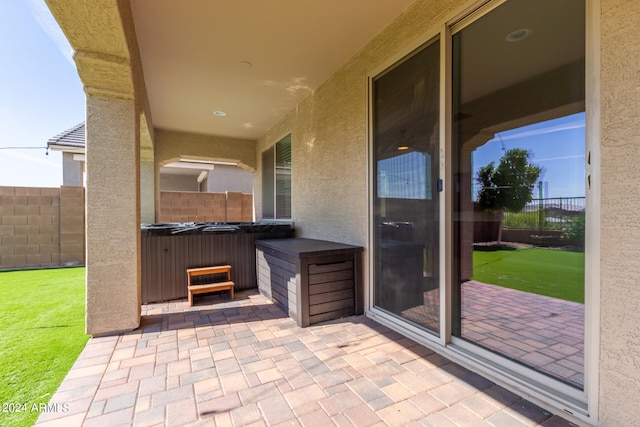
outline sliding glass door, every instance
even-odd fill
[[[453,219],[454,245],[453,302],[453,335],[580,389],[584,387],[584,272],[585,218],[585,0],[509,0],[454,32],[452,40],[452,134],[454,195]]]
[[[416,326],[441,345],[455,347],[476,360],[479,356],[498,370],[544,384],[552,383],[568,395],[578,396],[585,385],[585,244],[587,195],[585,117],[585,0],[510,0],[490,2],[440,33],[450,39],[435,38],[373,78],[371,87],[372,181],[372,243],[373,309],[391,323],[416,333]]]
[[[440,42],[434,40],[373,80],[373,204],[374,266],[374,305],[383,310],[435,334],[439,334],[440,303],[439,280],[439,144]]]

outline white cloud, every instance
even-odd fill
[[[523,138],[541,135],[550,133],[583,128],[586,126],[583,120],[576,120],[573,121],[552,126],[540,128],[541,129],[524,130],[519,132],[517,131],[506,131],[508,132],[505,136],[505,133],[499,133],[499,138],[503,141]]]
[[[75,64],[73,60],[73,50],[71,46],[44,1],[45,0],[28,0],[27,2],[34,17],[43,30],[54,43],[62,55],[68,60],[71,65],[75,68]]]
[[[553,157],[540,159],[536,159],[534,160],[538,162],[549,161],[561,160],[572,159],[581,159],[585,158],[585,154],[581,154],[577,155],[569,155],[565,156]]]

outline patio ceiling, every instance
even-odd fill
[[[240,2],[228,2],[204,0],[179,1],[171,0],[132,0],[131,5],[153,120],[155,127],[198,133],[257,139],[316,88],[410,5],[415,0],[389,0],[372,2],[368,0],[333,0],[313,1],[283,0]],[[224,117],[214,116],[214,110],[227,113]]]
[[[206,134],[255,139],[262,135],[406,9],[415,0],[351,0],[347,2],[336,0],[314,1],[281,0],[244,2],[151,0],[131,0],[133,18],[138,41],[154,126],[160,128]],[[486,18],[484,24],[471,26],[463,50],[468,60],[463,67],[472,70],[464,84],[469,90],[465,102],[516,83],[513,76],[530,77],[580,59],[577,55],[584,50],[579,38],[569,30],[585,20],[580,16],[572,16],[567,5],[550,0],[540,0],[554,5],[546,8],[520,2],[511,2]],[[523,29],[534,33],[525,41],[513,44],[505,39]],[[489,65],[500,61],[510,58],[499,73],[487,72]],[[491,45],[491,57],[472,55],[484,45]],[[575,55],[566,53],[566,43],[575,45]],[[227,116],[217,117],[213,111],[223,111]],[[544,14],[543,10],[555,10],[553,15]],[[567,25],[552,25],[553,20]],[[555,44],[548,40],[564,41]]]
[[[253,139],[260,137],[303,99],[316,89],[404,11],[408,13],[412,0],[352,0],[348,2],[279,0],[245,2],[149,0],[112,1],[101,3],[99,14],[94,3],[80,0],[49,0],[48,4],[76,52],[75,61],[88,94],[112,93],[126,96],[132,92],[132,75],[127,66],[130,53],[124,35],[135,30],[146,88],[154,127],[203,134]],[[575,25],[550,25],[551,21],[565,23],[582,22],[581,18],[568,14],[565,2],[541,1],[553,3],[554,13],[549,17],[535,7],[523,14],[512,13],[514,8],[530,7],[530,3],[510,2],[499,8],[501,19],[468,26],[469,40],[462,47],[463,52],[471,53],[463,68],[473,70],[462,86],[470,88],[462,102],[466,102],[518,83],[514,78],[527,78],[580,60],[560,47],[568,43],[576,48],[575,53],[584,52],[584,47],[564,29]],[[507,40],[525,29],[531,32],[525,40],[514,43]],[[498,71],[489,66],[501,58],[510,58]],[[214,115],[215,110],[226,112],[224,118]],[[490,57],[474,53],[491,52]],[[489,44],[492,49],[477,49]],[[549,44],[550,39],[564,42]]]

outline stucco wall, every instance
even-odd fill
[[[635,0],[602,0],[601,5],[601,98],[601,166],[602,170],[601,237],[601,287],[600,294],[601,316],[600,375],[600,424],[613,426],[636,425],[640,419],[640,406],[636,404],[640,391],[640,172],[638,165],[640,157],[640,99],[638,95],[640,84],[640,34],[637,29],[640,18],[640,3]]]
[[[141,309],[140,218],[140,167],[139,123],[134,100],[111,97],[87,95],[87,147],[86,151],[87,183],[86,193],[87,289],[86,331],[94,336],[132,330],[139,326]]]
[[[197,176],[189,175],[184,175],[166,174],[160,173],[160,192],[165,191],[199,191],[199,186],[197,180]]]
[[[213,170],[208,172],[205,192],[224,192],[229,191],[234,192],[249,193],[253,193],[253,174],[246,170],[236,166],[216,164]],[[161,169],[159,176],[160,180],[160,191],[200,191],[200,185],[197,180],[198,175],[194,175],[169,173],[163,172],[167,169]]]
[[[63,185],[68,186],[83,186],[83,162],[74,160],[74,153],[66,152],[62,152],[63,168]]]
[[[442,20],[444,11],[451,10],[451,5],[459,5],[460,1],[418,1],[343,66],[258,141],[258,155],[290,132],[292,136],[292,215],[298,236],[330,240],[366,246],[368,229],[367,166],[367,134],[368,108],[367,104],[368,76],[412,45],[417,46],[418,41],[427,37],[424,30],[435,29],[434,24]],[[257,194],[261,194],[261,173],[255,175],[254,187]],[[260,197],[256,197],[256,214],[259,219],[262,214],[262,202]]]
[[[215,165],[214,170],[209,172],[207,180],[207,191],[212,192],[220,192],[229,191],[247,193],[253,193],[253,173],[238,167],[229,165]]]
[[[256,157],[256,141],[247,139],[239,139],[191,133],[160,129],[155,129],[154,149],[155,153],[156,171],[161,166],[169,162],[174,161],[182,157],[197,159],[236,162],[242,167],[253,172],[257,168]]]
[[[149,160],[144,160],[141,154],[140,171],[140,191],[141,217],[140,219],[142,223],[150,223],[155,222],[155,175],[153,159]],[[148,150],[142,150],[143,153]]]

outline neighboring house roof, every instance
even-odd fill
[[[61,151],[79,153],[84,153],[85,147],[85,122],[81,122],[81,123],[49,139],[47,143],[48,148]]]

